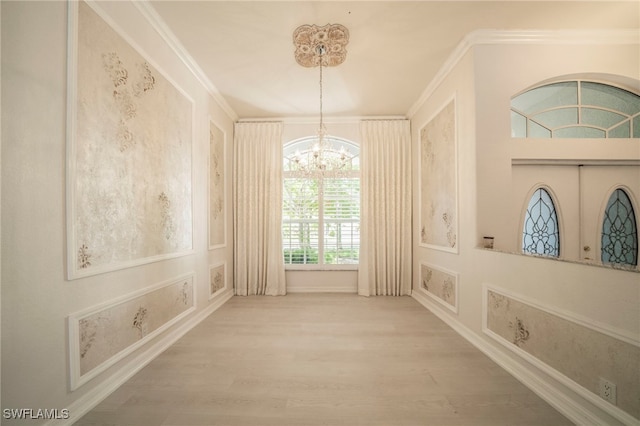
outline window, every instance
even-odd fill
[[[553,83],[531,89],[513,98],[511,102],[511,110],[512,136],[518,138],[623,138],[640,137],[640,96],[623,89],[605,84],[594,82],[577,80]]]
[[[523,229],[522,248],[523,252],[526,253],[558,257],[560,248],[558,220],[555,207],[552,199],[549,193],[543,188],[538,188],[534,193],[530,200],[526,211]]]
[[[633,265],[637,265],[638,245],[638,238],[635,213],[630,198],[624,190],[618,188],[612,194],[608,201],[604,214],[601,241],[601,259],[603,263],[615,263]]]
[[[331,137],[325,137],[325,141],[332,148],[326,149],[322,170],[311,170],[310,166],[314,161],[314,146],[317,142],[317,137],[309,137],[290,142],[284,148],[283,217],[283,251],[285,263],[288,268],[313,269],[350,269],[359,262],[360,227],[360,199],[359,146],[347,140]]]

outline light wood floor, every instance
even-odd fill
[[[491,425],[563,425],[572,423],[513,378],[413,299],[409,297],[365,297],[335,294],[294,294],[281,297],[235,297],[201,323],[80,420],[76,425],[243,425],[303,426],[308,425]]]

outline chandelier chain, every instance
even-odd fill
[[[319,65],[320,71],[319,69],[320,77],[319,81],[320,91],[320,98],[319,96],[320,104],[320,129],[321,134],[318,137],[323,138],[324,129],[323,112],[323,54],[325,49],[326,48],[322,45],[318,47],[319,59]]]
[[[326,66],[334,66],[338,64],[331,64],[332,59],[330,55],[324,40],[313,45],[312,50],[314,54],[313,64],[319,66],[319,105],[320,109],[319,114],[320,119],[317,137],[310,147],[301,152],[297,149],[295,154],[290,157],[293,165],[295,163],[295,172],[307,176],[327,176],[340,177],[352,170],[352,166],[351,162],[354,157],[344,146],[339,149],[333,146],[332,138],[328,136],[324,121],[324,116],[323,105],[324,99],[323,88],[323,68]]]

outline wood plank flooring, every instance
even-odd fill
[[[421,425],[564,425],[573,424],[516,380],[410,297],[363,297],[341,294],[291,294],[283,297],[235,297],[197,326],[76,423],[80,425],[177,425],[275,425],[279,426],[344,425],[416,426]]]

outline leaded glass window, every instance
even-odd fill
[[[640,138],[640,99],[639,95],[617,87],[595,82],[577,80],[549,84],[531,89],[513,98],[511,102],[511,117],[512,137],[521,138]]]
[[[630,199],[623,189],[616,189],[612,194],[608,201],[604,214],[601,242],[601,259],[603,263],[617,263],[622,264],[637,265],[638,249],[638,239],[635,213]]]
[[[543,255],[547,256],[558,257],[560,248],[558,219],[554,203],[549,193],[544,188],[538,188],[534,193],[529,202],[525,216],[522,241],[522,249],[524,253]]]

